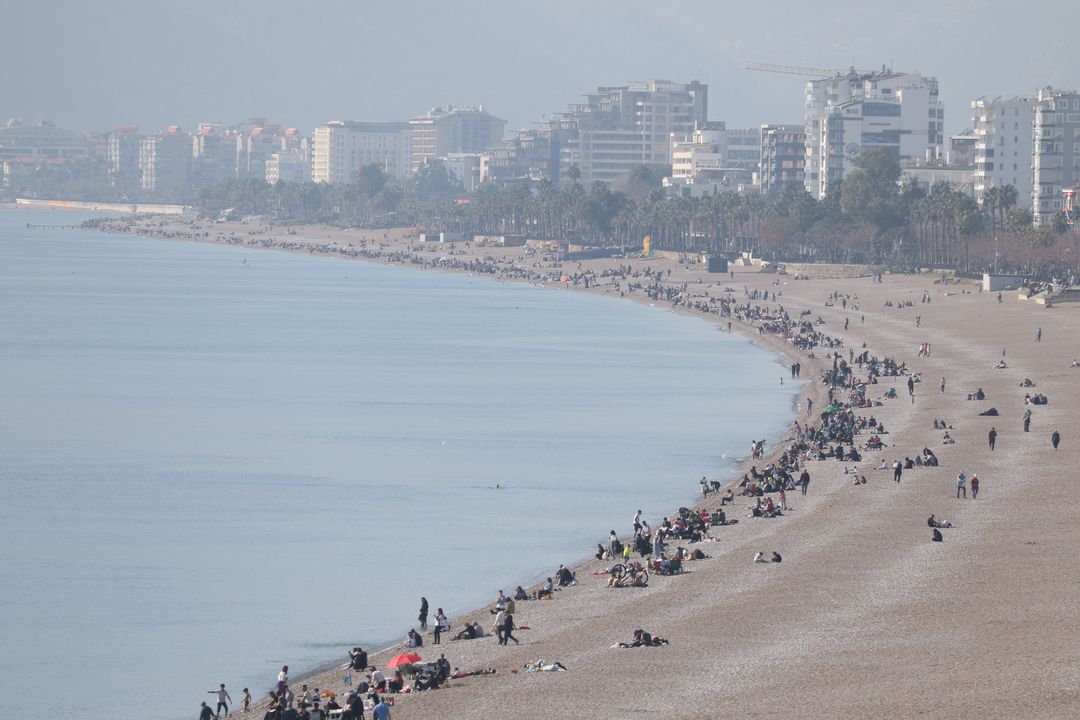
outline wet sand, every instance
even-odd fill
[[[1080,532],[1069,472],[1080,458],[1075,426],[1079,370],[1069,366],[1080,353],[1080,307],[1062,305],[1051,308],[977,292],[974,283],[942,286],[923,276],[803,280],[739,269],[734,280],[664,259],[583,261],[596,272],[617,264],[672,270],[671,280],[719,293],[723,287],[781,290],[780,302],[793,317],[804,307],[827,322],[820,330],[845,339],[846,347],[904,361],[924,379],[909,402],[904,379],[885,378],[868,392],[872,397],[895,385],[898,398],[862,412],[886,423],[885,451],[867,451],[859,467],[869,484],[854,487],[836,460],[810,462],[810,495],[791,493],[785,518],[747,519],[748,498],[735,498],[739,524],[712,530],[719,541],[702,546],[711,559],[688,563],[685,575],[651,578],[648,589],[609,589],[593,571],[611,564],[591,561],[577,567],[578,585],[555,593],[555,600],[517,603],[520,646],[498,647],[494,638],[431,645],[430,632],[420,654],[428,660],[444,651],[453,666],[466,670],[492,666],[498,673],[453,681],[443,690],[396,698],[394,718],[707,717],[1070,718],[1080,716],[1080,568],[1074,556]],[[296,243],[299,253],[334,242],[339,250],[367,235],[370,247],[433,260],[446,255],[447,247],[412,253],[402,233],[303,228],[294,235],[252,224],[205,224],[203,242],[274,237]],[[917,453],[925,445],[940,457],[940,467],[906,470],[899,485],[877,465]],[[782,342],[735,322],[754,341],[800,359],[804,378],[817,379],[824,364]],[[611,649],[639,627],[671,640],[667,648]],[[954,476],[961,471],[981,479],[979,500],[956,500]],[[194,234],[187,226],[154,220],[130,229],[139,234]],[[1025,392],[1045,393],[1050,404],[1034,407],[1030,434],[1022,431]],[[521,249],[472,248],[456,258],[521,258]],[[566,665],[567,673],[511,673],[537,658]],[[860,311],[823,306],[834,289],[859,296]],[[929,514],[954,522],[943,543],[930,543]],[[344,690],[339,669],[306,679],[314,687]],[[756,550],[781,552],[783,564],[750,562]],[[934,418],[949,422],[957,444],[943,445]],[[467,619],[491,623],[485,609],[452,619],[455,633]],[[823,407],[824,385],[808,385],[818,408]],[[988,394],[982,403],[964,399],[979,386]],[[915,357],[922,342],[933,343],[930,358]],[[988,450],[987,431],[998,429],[997,450]],[[1064,437],[1056,453],[1049,440],[1054,428]],[[578,263],[538,271],[574,272]],[[993,369],[1005,348],[1008,369]],[[636,508],[626,507],[625,537]],[[979,417],[989,407],[997,407],[1001,417]],[[1035,389],[1018,387],[1025,377],[1036,381]],[[882,307],[907,299],[914,307]],[[605,541],[607,528],[596,528],[598,542]],[[681,497],[697,489],[689,478]],[[946,376],[946,392],[938,392],[939,377]],[[618,293],[609,285],[587,291]],[[929,291],[932,303],[918,302]]]

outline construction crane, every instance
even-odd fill
[[[796,66],[781,65],[762,63],[746,63],[745,70],[779,73],[821,78],[826,78],[845,75],[850,73],[871,74],[871,71],[857,70],[852,67],[846,69],[824,69]]]

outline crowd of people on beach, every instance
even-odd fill
[[[677,582],[687,563],[710,559],[704,549],[740,523],[786,522],[792,496],[807,496],[814,463],[839,462],[855,487],[867,485],[875,469],[887,472],[898,487],[911,471],[938,467],[942,461],[929,446],[888,456],[890,432],[874,410],[897,398],[897,385],[913,402],[923,378],[899,358],[876,355],[866,348],[847,348],[843,336],[827,334],[828,322],[807,308],[790,314],[783,305],[783,289],[737,289],[723,282],[684,282],[667,270],[634,264],[620,264],[597,272],[560,261],[558,257],[523,251],[520,257],[457,255],[451,246],[438,253],[414,251],[371,236],[348,241],[302,241],[264,231],[246,235],[222,232],[215,238],[193,226],[191,238],[243,246],[289,250],[472,273],[497,279],[598,288],[725,320],[730,331],[735,321],[789,345],[802,358],[818,361],[817,381],[829,403],[815,411],[813,401],[807,398],[805,417],[792,421],[786,441],[767,455],[764,441],[753,441],[749,471],[728,485],[702,477],[699,482],[701,502],[662,519],[654,529],[638,509],[626,534],[611,530],[592,555],[605,566],[592,573],[609,588],[643,592],[657,575]],[[414,662],[394,668],[389,676],[372,663],[363,648],[352,648],[348,668],[358,673],[359,683],[348,676],[347,698],[339,705],[336,693],[303,687],[294,693],[289,686],[287,666],[265,702],[264,720],[323,720],[332,714],[350,720],[388,717],[395,697],[445,685],[455,679],[495,673],[491,667],[464,671],[453,667],[443,654],[433,663]],[[527,641],[529,626],[520,622],[534,602],[551,601],[580,582],[575,571],[561,565],[544,583],[499,593],[483,617],[464,619],[460,627],[453,626],[440,607],[429,620],[429,602],[422,597],[417,622],[396,650],[420,650],[430,637],[430,645],[493,638],[500,647]],[[954,487],[957,500],[977,500],[982,490],[978,473],[956,472]],[[619,649],[666,646],[668,641],[638,627],[630,637],[611,646]],[[825,307],[860,314],[859,295],[836,290],[825,299]],[[214,712],[203,702],[201,720],[228,716],[231,699],[221,684]],[[761,550],[753,554],[754,567],[765,573],[784,561],[779,551]],[[942,542],[954,523],[930,515],[926,522],[933,542]],[[942,445],[955,445],[955,425],[935,418],[932,430],[944,433]],[[1023,431],[1029,433],[1034,396],[1024,397]],[[886,301],[885,308],[900,310],[914,308],[913,300]],[[1000,438],[995,425],[987,435],[986,452],[993,452]],[[916,362],[933,357],[929,341],[918,345]],[[957,395],[978,402],[987,396],[980,388]],[[802,359],[791,363],[791,380],[801,379]],[[536,669],[567,670],[559,663],[539,663]],[[1061,445],[1061,435],[1056,428],[1050,437],[1054,451]],[[242,703],[246,712],[253,702],[245,687]],[[918,304],[930,304],[931,294],[925,291]],[[940,378],[939,392],[946,393],[945,377]],[[1042,342],[1041,329],[1035,331],[1035,342]],[[994,367],[1008,369],[1003,359]]]

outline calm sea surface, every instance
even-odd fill
[[[284,662],[296,671],[343,658],[353,644],[375,647],[401,638],[414,623],[421,594],[451,616],[490,600],[496,591],[548,575],[558,563],[581,560],[612,527],[628,532],[634,509],[656,518],[694,497],[700,475],[722,478],[755,439],[778,433],[790,418],[795,385],[779,385],[778,359],[705,322],[630,302],[448,274],[226,247],[110,236],[81,231],[26,229],[26,223],[79,222],[83,216],[0,210],[0,669],[8,715],[120,720],[146,716],[192,718],[208,690],[225,681],[236,700],[245,685],[261,698]]]

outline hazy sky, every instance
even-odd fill
[[[840,0],[750,2],[715,0],[545,0],[541,2],[474,0],[293,0],[141,0],[10,0],[2,14],[0,118],[49,119],[66,128],[103,130],[132,121],[148,132],[174,123],[190,128],[199,121],[239,122],[257,115],[309,132],[327,119],[403,120],[436,105],[480,104],[509,121],[508,128],[527,127],[545,113],[557,112],[594,87],[650,77],[709,83],[711,119],[728,121],[729,127],[752,127],[764,122],[801,122],[804,77],[744,71],[747,61],[829,68],[890,66],[937,75],[946,107],[947,131],[956,132],[969,124],[969,101],[975,97],[1029,93],[1041,85],[1080,87],[1080,44],[1075,38],[1080,6],[1075,0],[1043,0],[1035,5],[1004,0],[920,0],[875,4]]]

